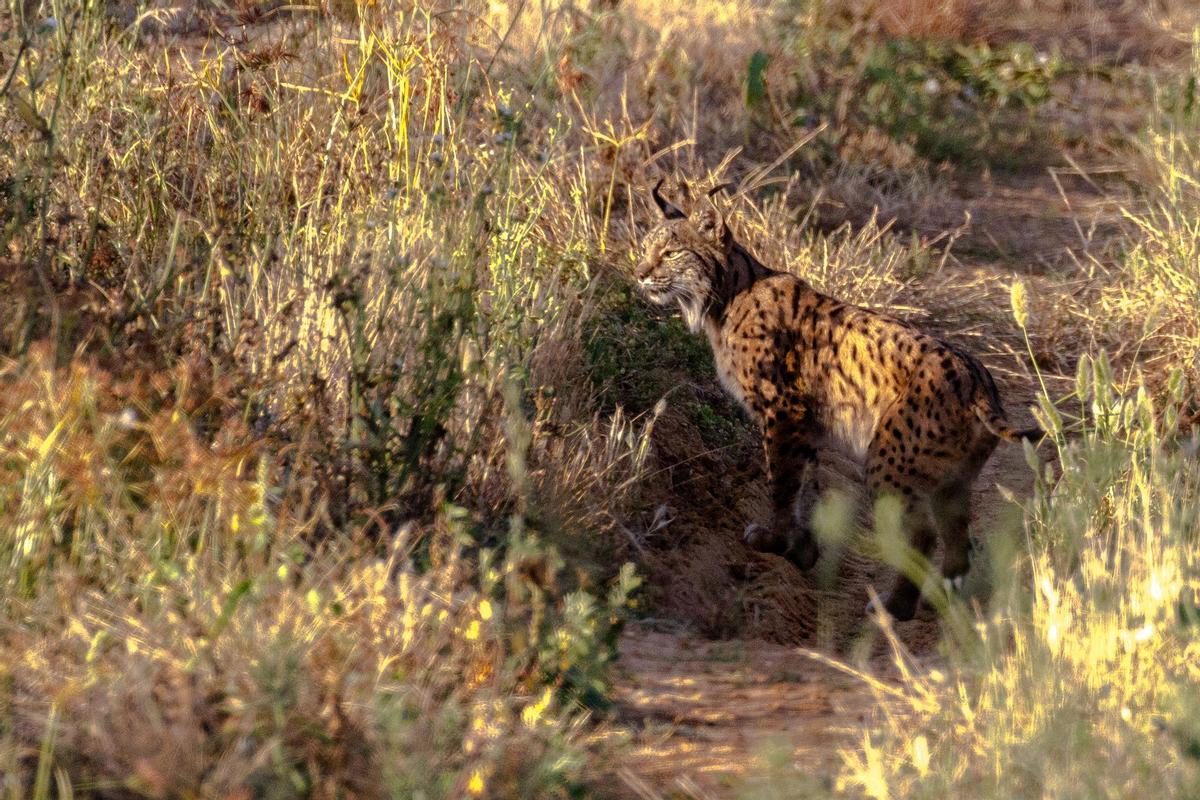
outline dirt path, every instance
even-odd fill
[[[679,796],[699,800],[730,795],[746,780],[762,772],[775,757],[783,756],[788,769],[827,780],[839,769],[839,749],[852,741],[854,727],[876,711],[875,699],[859,680],[800,654],[796,649],[757,641],[714,641],[636,626],[623,636],[616,699],[622,721],[636,731],[636,742],[619,775],[634,796],[650,798]]]
[[[741,527],[767,510],[757,442],[742,442],[723,453],[708,453],[683,421],[666,419],[655,437],[662,462],[670,523],[658,535],[672,543],[646,565],[662,619],[633,627],[623,636],[614,692],[619,719],[634,732],[633,748],[619,772],[625,789],[636,798],[721,798],[738,796],[740,784],[772,767],[822,787],[831,785],[841,765],[840,749],[853,746],[863,723],[879,712],[874,694],[863,681],[805,656],[800,648],[814,648],[840,660],[855,661],[886,681],[889,661],[885,643],[862,613],[872,588],[881,595],[891,583],[892,571],[853,551],[824,559],[806,575],[783,559],[751,551],[740,544]],[[1053,281],[1115,231],[1116,210],[1110,198],[1085,178],[1048,172],[975,185],[961,195],[976,222],[957,267],[987,274],[1006,288],[1013,271]],[[1020,447],[1002,444],[988,463],[973,491],[972,531],[977,537],[1017,523],[1018,511],[1004,499],[998,485],[1024,495],[1033,479]],[[1027,424],[1034,388],[1011,356],[993,354],[988,360],[1000,383],[1012,419]],[[936,661],[940,626],[934,611],[924,606],[917,619],[895,626],[902,643],[921,660]],[[859,481],[852,465],[822,465],[823,485],[853,486]],[[968,595],[986,596],[987,568],[977,563],[967,581]]]

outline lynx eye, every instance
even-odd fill
[[[666,260],[672,260],[677,258],[685,254],[687,252],[684,250],[672,250],[664,253],[662,258]]]

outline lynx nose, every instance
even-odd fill
[[[639,263],[635,270],[635,277],[639,282],[643,282],[650,276],[653,271],[654,267],[653,263],[644,260]]]

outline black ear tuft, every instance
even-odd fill
[[[726,191],[734,188],[734,182],[724,182],[716,185],[706,192],[706,197],[711,198],[724,191]]]
[[[665,218],[670,219],[675,219],[682,218],[686,216],[683,211],[665,199],[660,192],[660,190],[666,178],[661,178],[652,190],[652,197]]]

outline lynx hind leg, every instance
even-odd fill
[[[926,443],[917,444],[903,434],[910,426],[903,417],[904,410],[898,406],[881,420],[868,452],[865,471],[868,486],[874,499],[892,496],[900,502],[902,510],[900,522],[903,539],[899,547],[895,543],[883,542],[885,557],[898,571],[896,582],[885,601],[885,610],[898,621],[911,619],[915,615],[921,596],[921,588],[913,579],[920,580],[930,568],[930,558],[936,543],[937,533],[931,513],[930,498],[939,481],[935,475],[948,474],[948,465],[937,463],[924,454],[919,459],[918,454],[927,447]]]
[[[964,578],[970,567],[974,544],[970,534],[971,498],[971,488],[997,443],[996,437],[988,434],[978,440],[968,457],[952,471],[953,477],[942,484],[929,498],[931,516],[942,540],[944,553],[942,572],[953,591],[961,591]]]
[[[936,539],[935,532],[924,502],[907,503],[902,518],[902,527],[906,535],[905,550],[898,559],[897,574],[893,587],[884,599],[884,607],[888,614],[898,621],[907,621],[915,616],[921,597],[921,587],[914,579],[920,580],[931,568],[930,559]]]

